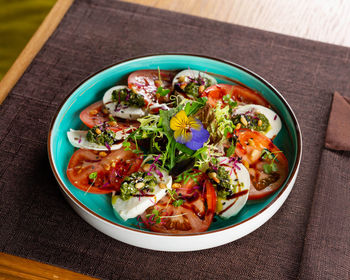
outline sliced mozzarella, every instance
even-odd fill
[[[161,109],[165,111],[168,110],[170,110],[170,106],[169,108],[166,104],[162,103],[164,104],[156,103],[155,103],[151,105],[150,104],[149,108],[151,111],[157,109]]]
[[[99,150],[104,151],[109,149],[107,147],[103,145],[99,145],[95,143],[90,142],[86,139],[87,131],[83,131],[70,129],[71,130],[67,132],[67,136],[70,142],[74,147],[95,150]],[[127,135],[123,131],[119,131],[117,132],[116,133],[116,140],[120,140],[124,139]],[[116,150],[122,147],[122,143],[118,144],[115,144],[110,146],[111,151],[112,150]]]
[[[122,200],[119,195],[113,195],[111,200],[114,212],[118,216],[125,220],[136,217],[144,212],[148,208],[154,205],[166,195],[167,189],[171,189],[172,183],[172,177],[168,175],[165,171],[161,171],[164,177],[160,178],[155,172],[151,172],[157,179],[158,183],[162,183],[166,184],[167,188],[160,188],[159,184],[155,187],[153,192],[149,192],[145,194],[147,196],[137,197],[132,197],[127,200]]]
[[[276,136],[281,129],[282,127],[281,119],[279,117],[275,112],[270,109],[260,105],[250,104],[248,105],[239,106],[234,110],[233,114],[236,115],[245,114],[249,113],[254,115],[260,113],[264,115],[269,120],[270,126],[270,127],[266,133],[262,132],[264,134],[268,137],[272,139]]]
[[[217,205],[217,209],[216,211],[219,216],[225,218],[229,218],[238,214],[241,209],[243,208],[247,201],[249,193],[250,183],[250,176],[248,171],[243,164],[237,163],[233,166],[228,157],[220,157],[219,160],[219,166],[224,167],[229,174],[232,185],[237,185],[239,182],[239,187],[237,187],[236,197],[227,200],[227,199],[218,198]]]
[[[112,101],[112,94],[114,90],[118,90],[126,88],[128,86],[118,85],[107,90],[103,98],[103,102],[105,106],[108,110],[113,116],[125,119],[134,120],[135,120],[146,115],[146,111],[142,108],[134,107],[130,107],[122,103],[118,104]]]
[[[217,84],[217,82],[215,78],[210,75],[203,72],[201,72],[197,70],[193,70],[187,69],[189,70],[184,70],[180,72],[174,77],[173,82],[173,88],[177,82],[178,83],[181,81],[180,77],[184,77],[184,80],[180,82],[182,82],[188,83],[192,80],[190,79],[196,79],[200,77],[208,79],[210,81],[211,85]]]

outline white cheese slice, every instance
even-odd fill
[[[249,195],[250,181],[250,176],[248,171],[243,164],[237,163],[233,166],[230,162],[228,157],[222,157],[217,160],[219,160],[219,166],[223,166],[230,176],[230,180],[233,185],[237,185],[237,183],[240,183],[237,189],[236,194],[239,196],[229,199],[223,199],[218,197],[217,206],[216,212],[220,217],[227,218],[237,215],[246,203]]]
[[[175,76],[172,83],[174,89],[176,83],[179,83],[181,78],[179,77],[184,77],[184,80],[180,82],[190,83],[191,79],[196,79],[200,77],[202,77],[207,79],[210,81],[211,85],[213,85],[217,84],[217,82],[215,78],[208,74],[207,73],[196,70],[187,69],[180,72]]]
[[[119,85],[108,89],[104,95],[103,100],[104,105],[113,116],[125,119],[134,120],[135,120],[146,115],[146,111],[142,108],[134,107],[130,107],[122,103],[118,104],[112,101],[112,94],[114,90],[117,90],[127,88],[127,86]]]
[[[113,195],[111,200],[113,209],[117,217],[120,216],[123,220],[127,220],[131,218],[134,218],[141,214],[148,208],[154,205],[166,195],[167,189],[171,189],[172,183],[172,177],[168,175],[165,171],[161,171],[164,177],[160,178],[155,172],[151,172],[157,179],[158,183],[162,182],[162,183],[166,184],[167,188],[160,188],[159,185],[155,186],[154,191],[146,193],[147,196],[137,197],[132,197],[127,200],[122,200],[119,195]]]
[[[251,104],[247,104],[249,105],[238,106],[238,107],[234,109],[233,114],[236,115],[245,114],[249,112],[249,113],[256,114],[260,113],[264,115],[268,119],[270,124],[270,128],[266,133],[262,132],[264,134],[269,138],[272,139],[276,136],[281,129],[282,125],[280,117],[272,110],[266,107],[259,105]]]
[[[69,141],[74,147],[87,149],[105,151],[109,149],[104,145],[99,145],[95,143],[90,142],[86,139],[87,131],[76,130],[70,129],[71,130],[67,132],[67,136],[69,140]],[[128,135],[122,131],[118,131],[117,133],[116,131],[116,140],[121,140],[123,139]],[[110,146],[111,151],[112,150],[116,150],[122,147],[122,143],[118,143],[120,144],[115,144]]]

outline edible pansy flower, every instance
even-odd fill
[[[205,142],[209,139],[209,132],[204,128],[202,124],[198,119],[191,116],[187,116],[184,110],[182,110],[172,117],[170,121],[170,127],[174,132],[174,136],[175,140],[179,143],[185,144],[189,148],[193,150],[197,150],[201,148]]]

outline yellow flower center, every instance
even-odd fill
[[[179,112],[170,120],[170,128],[175,131],[174,132],[174,136],[175,138],[182,137],[186,140],[184,141],[189,141],[192,137],[191,133],[190,133],[192,128],[198,130],[202,127],[201,126],[196,120],[194,117],[188,117],[185,112],[183,110]]]

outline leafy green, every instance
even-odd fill
[[[122,144],[122,146],[123,146],[125,151],[130,151],[131,150],[130,147],[131,143],[126,141],[125,140]]]
[[[228,105],[223,108],[222,109],[219,103],[218,105],[214,110],[214,114],[216,122],[215,125],[210,127],[210,131],[209,131],[211,134],[219,136],[220,139],[225,140],[228,135],[228,133],[233,133],[235,126],[231,120],[230,119],[231,113],[230,108]]]
[[[234,143],[233,142],[226,152],[226,156],[229,157],[230,157],[235,153],[235,149],[236,147]]]
[[[280,151],[278,151],[274,153],[265,148],[264,148],[261,154],[261,158],[265,160],[269,160],[272,162],[264,164],[263,167],[264,173],[269,174],[277,171],[278,169],[276,164],[275,163],[276,160],[278,163],[277,154],[278,153],[282,152]]]
[[[264,173],[269,174],[273,172],[276,172],[278,170],[276,164],[273,162],[269,164],[264,164],[263,167]]]
[[[97,172],[93,172],[89,174],[89,179],[93,180],[97,178]]]
[[[195,114],[199,111],[198,110],[205,106],[206,103],[208,99],[206,97],[202,97],[200,98],[199,98],[195,101],[190,102],[186,103],[184,110],[187,116],[190,116]]]
[[[159,86],[157,89],[156,93],[163,97],[169,94],[170,93],[170,89],[163,89],[162,86]]]
[[[177,177],[175,180],[175,182],[181,182],[183,181],[185,185],[191,178],[194,182],[198,183],[198,179],[197,178],[199,174],[200,173],[195,173],[191,170],[186,170],[178,176]]]
[[[173,204],[173,206],[177,207],[181,206],[184,202],[184,200],[182,199],[177,199],[179,200],[175,200],[172,204]]]
[[[231,108],[237,107],[238,103],[233,99],[232,99],[230,94],[228,94],[224,96],[223,99],[224,103],[228,104],[230,107]]]
[[[157,224],[160,224],[161,222],[161,218],[160,211],[154,208],[155,209],[153,209],[151,214],[147,214],[146,217],[148,219],[153,222]]]

